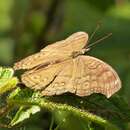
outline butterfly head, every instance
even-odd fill
[[[74,58],[80,55],[82,55],[86,53],[86,52],[90,50],[90,48],[86,48],[88,49],[83,49],[79,51],[74,51],[72,54],[73,59]]]

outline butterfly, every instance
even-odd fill
[[[108,98],[110,97],[121,88],[121,82],[119,77],[115,70],[109,65],[106,63],[96,58],[91,56],[83,55],[89,49],[86,49],[86,48],[88,41],[88,34],[85,32],[78,32],[73,34],[64,40],[59,41],[47,46],[41,50],[39,52],[25,58],[18,62],[14,64],[14,69],[16,70],[23,69],[27,70],[22,74],[21,79],[24,84],[28,87],[35,90],[40,91],[43,96],[61,95],[62,94],[68,92],[73,93],[79,96],[86,96],[90,95],[94,93],[100,93],[104,95]]]

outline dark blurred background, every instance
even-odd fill
[[[101,26],[97,33],[91,41],[91,43],[111,32],[113,35],[109,38],[105,40],[100,44],[96,45],[88,54],[103,60],[108,63],[115,68],[119,75],[122,81],[122,88],[119,94],[126,98],[130,104],[130,49],[130,0],[67,0],[0,0],[0,62],[1,66],[12,66],[14,62],[23,58],[38,51],[50,43],[52,43],[58,40],[62,40],[71,34],[78,31],[83,31],[87,32],[90,36],[96,27],[97,23],[100,22]],[[50,120],[48,115],[45,115],[46,119],[45,120],[44,115],[38,115],[29,122],[25,129],[30,130],[46,130]]]

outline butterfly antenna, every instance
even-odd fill
[[[99,29],[101,24],[98,22],[95,29],[91,35],[88,42],[89,43],[96,33]]]
[[[86,48],[91,49],[89,48],[100,42],[104,40],[105,39],[106,39],[112,35],[112,33],[110,33],[105,36],[94,42],[90,44],[90,45]]]

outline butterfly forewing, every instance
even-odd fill
[[[62,51],[67,51],[68,53],[72,52],[71,53],[74,51],[79,51],[86,46],[88,39],[88,34],[84,32],[79,32],[75,33],[70,36],[64,40],[59,41],[54,43],[50,45],[49,45],[41,50],[41,51],[45,52],[43,51],[51,51],[58,50],[62,49]]]
[[[75,51],[79,51],[86,46],[88,38],[88,34],[84,32],[79,32],[72,34],[72,35],[64,40],[60,41],[57,42],[51,45],[49,45],[41,50],[40,52],[32,55],[16,63],[15,62],[14,68],[15,70],[20,69],[30,69],[35,67],[41,64],[44,65],[52,64],[56,62],[61,62],[71,57],[72,57],[73,52]]]

